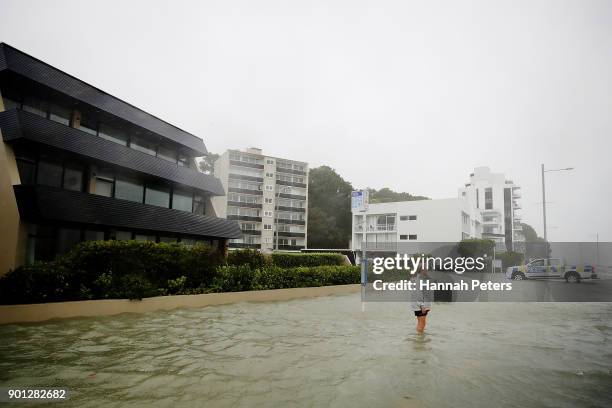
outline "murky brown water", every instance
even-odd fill
[[[113,317],[67,320],[34,325],[0,326],[0,387],[68,387],[72,392],[71,400],[55,405],[67,407],[217,406],[340,406],[453,407],[530,406],[570,407],[581,406],[612,407],[612,304],[435,304],[425,337],[414,335],[414,321],[407,304],[371,303],[362,314],[358,294],[273,303],[243,304]]]

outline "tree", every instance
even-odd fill
[[[422,196],[416,196],[409,193],[403,192],[396,192],[386,187],[379,190],[368,188],[370,200],[371,203],[384,203],[388,202],[409,201],[426,200],[430,198]]]
[[[352,185],[346,181],[332,168],[328,166],[323,166],[309,170],[309,196],[308,205],[309,209],[308,220],[308,248],[348,248],[351,237],[351,193],[353,189]]]
[[[539,237],[533,227],[525,223],[521,223],[523,236],[525,237],[525,261],[534,258],[545,258],[549,257],[551,251],[550,244],[545,242],[545,240],[541,237]]]
[[[206,174],[213,174],[214,172],[214,165],[215,161],[219,158],[219,154],[211,153],[209,151],[209,154],[203,157],[202,158],[202,159],[198,164],[200,171]]]

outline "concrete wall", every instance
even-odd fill
[[[178,308],[201,307],[242,302],[286,301],[292,299],[354,293],[359,292],[361,285],[355,284],[306,288],[299,288],[240,292],[154,297],[136,301],[121,299],[98,300],[19,305],[8,305],[0,306],[0,324],[39,322],[54,319],[82,317],[107,316],[128,313],[142,313],[163,310],[170,310]]]
[[[3,142],[1,132],[0,135],[0,276],[24,262],[25,256],[27,233],[26,225],[21,223],[16,200],[13,188],[13,185],[20,184],[20,181],[15,158],[14,153],[11,147]],[[0,111],[4,111],[4,106],[1,93],[0,96]]]

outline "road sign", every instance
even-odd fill
[[[369,202],[369,191],[365,190],[359,190],[351,192],[351,209],[354,211],[367,211]]]

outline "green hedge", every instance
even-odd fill
[[[20,267],[0,278],[0,304],[15,304],[94,299],[117,298],[139,299],[150,296],[215,292],[316,286],[359,283],[359,268],[343,265],[343,257],[336,254],[275,254],[271,257],[252,250],[231,251],[226,259],[221,252],[204,245],[189,246],[174,244],[128,241],[89,241],[80,244],[67,254],[53,262],[42,262]]]
[[[345,265],[345,259],[344,255],[333,253],[272,253],[271,258],[274,265],[286,268],[303,267],[310,267],[330,265]]]

